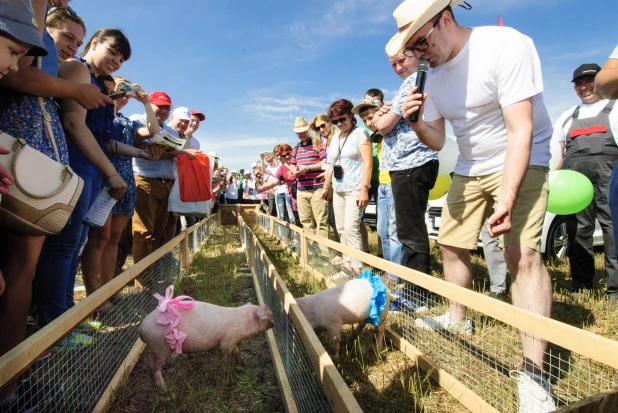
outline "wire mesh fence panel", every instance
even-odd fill
[[[290,251],[294,253],[297,261],[298,262],[300,258],[301,250],[301,236],[299,232],[291,228],[293,224],[283,223],[273,220],[273,233],[274,237],[278,240]]]
[[[165,289],[177,279],[181,268],[181,248],[179,244],[171,251],[142,272],[138,279],[141,285],[126,286],[112,304],[108,302],[97,311],[93,317],[75,328],[71,334],[58,342],[38,359],[21,379],[17,393],[21,396],[11,411],[29,411],[37,405],[38,411],[53,412],[90,412],[138,338],[138,328],[143,318],[153,310],[157,303],[154,293],[165,295]]]
[[[298,411],[303,412],[332,412],[326,396],[295,326],[285,311],[283,305],[268,276],[266,268],[260,257],[260,250],[255,248],[253,256],[254,267],[265,303],[271,308],[274,319],[273,331],[283,364]],[[248,228],[245,226],[244,236],[248,238]],[[249,245],[245,243],[247,250]]]
[[[321,243],[307,239],[307,261],[312,270],[334,284],[339,285],[354,278],[364,270],[369,270],[383,279],[391,291],[394,304],[389,314],[388,323],[390,327],[458,381],[463,384],[500,412],[517,412],[521,401],[539,406],[540,401],[530,395],[535,393],[543,400],[544,394],[538,394],[538,388],[542,387],[554,394],[551,400],[558,407],[567,405],[618,386],[618,371],[609,366],[568,350],[555,343],[547,343],[529,334],[521,333],[518,329],[487,314],[472,310],[462,311],[463,318],[458,322],[448,314],[449,304],[448,300],[435,291],[429,291],[372,266],[361,260],[357,260]],[[528,360],[544,365],[545,373],[536,377],[536,381],[528,380],[533,376],[523,373],[525,369],[523,347],[528,349],[526,356]],[[275,229],[274,236],[286,244]],[[528,368],[536,373],[542,373],[538,369]]]
[[[266,215],[262,214],[258,214],[258,226],[264,231],[268,233],[269,232],[270,222],[270,218]]]

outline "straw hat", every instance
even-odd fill
[[[309,129],[309,125],[305,118],[302,116],[299,117],[296,117],[293,128],[290,129],[294,131],[294,132],[299,133],[305,132]]]
[[[357,115],[360,115],[360,111],[365,108],[370,107],[380,108],[383,104],[379,99],[373,98],[368,98],[361,101],[363,102],[353,107],[352,112],[353,113]]]
[[[398,6],[393,13],[395,19],[399,30],[391,39],[386,46],[386,54],[390,57],[394,57],[402,50],[409,39],[424,25],[449,5],[453,8],[463,2],[463,0],[406,0]],[[402,30],[407,24],[409,26]]]

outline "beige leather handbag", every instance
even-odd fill
[[[2,196],[0,203],[0,226],[12,229],[28,235],[37,236],[51,235],[60,232],[67,223],[83,189],[83,181],[69,166],[65,166],[33,148],[27,145],[24,139],[17,139],[0,130],[0,144],[10,149],[10,153],[6,155],[0,155],[0,163],[13,173],[14,184],[9,187],[9,193]],[[49,116],[41,100],[46,127],[57,159],[60,159],[49,120]]]

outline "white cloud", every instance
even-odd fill
[[[255,58],[273,65],[283,65],[287,64],[312,61],[319,57],[332,45],[351,35],[356,38],[375,35],[389,30],[395,33],[396,27],[392,14],[395,8],[400,4],[401,0],[342,0],[335,2],[307,3],[308,7],[302,18],[282,27],[272,28],[271,35],[275,42],[274,48],[265,53],[261,53]]]

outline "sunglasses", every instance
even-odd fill
[[[281,157],[286,158],[290,156],[292,154],[289,152],[281,154],[280,155]]]
[[[333,125],[338,125],[340,123],[345,123],[347,121],[347,117],[344,116],[337,119],[332,119],[331,121]]]
[[[63,8],[59,7],[53,7],[47,12],[47,16],[49,16],[59,10],[63,10]],[[65,10],[66,10],[73,16],[78,17],[78,15],[71,7],[67,6]]]
[[[315,125],[316,129],[318,130],[326,127],[326,123],[319,125]]]

